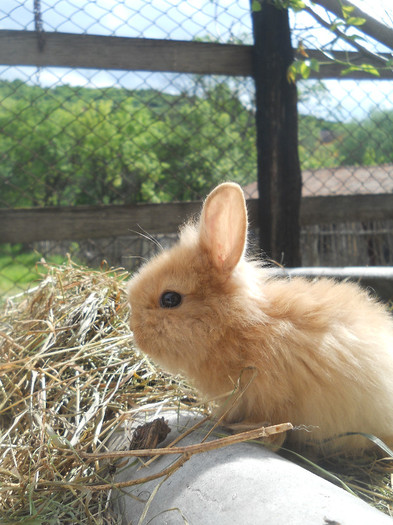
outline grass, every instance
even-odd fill
[[[42,278],[43,266],[38,270],[37,265],[42,257],[38,252],[23,252],[21,245],[12,246],[8,245],[3,245],[0,252],[0,300],[23,291],[38,282]],[[49,256],[48,262],[54,264],[60,264],[64,261],[64,257],[60,256]]]
[[[0,295],[7,295],[16,293],[26,288],[34,281],[38,280],[39,276],[35,268],[38,258],[35,254],[21,254],[14,258],[9,255],[0,256]]]

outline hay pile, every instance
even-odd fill
[[[200,410],[207,414],[207,408],[199,405],[193,391],[181,380],[161,373],[133,347],[133,340],[127,324],[128,310],[124,287],[128,274],[121,270],[102,269],[98,271],[82,268],[69,261],[65,266],[49,266],[43,263],[43,281],[15,301],[8,301],[0,316],[0,523],[46,524],[81,523],[101,524],[118,523],[119,519],[111,513],[109,502],[115,467],[112,454],[107,461],[92,461],[85,458],[106,453],[108,444],[118,430],[130,428],[147,413],[156,413],[161,407]],[[311,464],[312,470],[341,484],[389,514],[393,512],[392,461],[369,457],[357,461],[332,458],[324,462],[325,471]]]
[[[41,283],[16,302],[8,301],[0,316],[0,521],[10,523],[114,523],[108,506],[110,491],[89,491],[93,484],[111,483],[113,471],[108,461],[105,465],[83,461],[78,454],[105,452],[108,441],[120,427],[127,428],[142,410],[155,409],[163,405],[179,408],[190,407],[195,401],[192,391],[183,383],[158,372],[149,361],[133,348],[132,337],[127,325],[128,309],[123,285],[128,275],[125,271],[87,270],[70,263],[60,267],[42,265],[45,275]],[[65,454],[61,450],[68,449],[71,453]]]

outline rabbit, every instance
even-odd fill
[[[235,183],[227,182],[216,187],[205,199],[199,220],[190,222],[181,229],[179,241],[171,248],[163,251],[146,263],[131,278],[128,284],[128,297],[131,309],[130,325],[137,346],[168,372],[184,374],[205,397],[219,399],[219,412],[226,424],[275,424],[290,422],[296,427],[287,434],[288,443],[299,448],[310,447],[322,453],[335,452],[356,455],[373,444],[362,435],[337,436],[348,432],[373,434],[388,443],[393,441],[393,329],[392,317],[385,307],[355,283],[339,282],[324,278],[312,281],[303,277],[285,278],[272,276],[265,264],[253,260],[246,255],[248,222],[246,204],[241,187]],[[236,398],[236,388],[241,391]]]

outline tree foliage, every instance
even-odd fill
[[[200,198],[208,188],[227,177],[244,184],[255,178],[255,137],[251,111],[245,107],[226,84],[214,84],[205,88],[203,96],[169,95],[150,90],[134,92],[121,89],[87,89],[62,86],[55,89],[43,89],[16,81],[0,83],[0,126],[3,131],[0,141],[0,179],[5,189],[2,193],[3,206],[36,206],[93,204],[100,203],[123,203],[141,201],[157,202]]]
[[[52,89],[44,89],[17,81],[0,83],[0,186],[0,207],[16,207],[151,202],[200,199],[211,187],[224,180],[234,180],[243,185],[256,180],[256,156],[254,110],[243,102],[237,85],[200,78],[192,94],[189,89],[178,95],[171,95],[151,90],[130,91],[115,88],[92,89],[63,86]],[[375,109],[366,120],[347,122],[331,121],[309,115],[299,115],[299,153],[303,170],[346,165],[365,165],[393,163],[393,112]],[[314,91],[306,93],[309,107],[328,96],[325,89],[322,94]]]
[[[339,143],[338,148],[341,163],[345,165],[379,165],[389,163],[393,163],[393,111],[383,111],[379,109],[374,109],[367,118],[359,126],[359,122],[353,121],[347,125],[345,138]]]

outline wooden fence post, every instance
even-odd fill
[[[301,266],[300,243],[300,227],[301,173],[298,155],[297,96],[296,85],[287,81],[287,70],[293,59],[293,51],[290,39],[290,30],[287,10],[277,8],[267,1],[256,2],[251,0],[254,40],[254,75],[256,90],[256,113],[258,165],[259,213],[261,249],[271,258],[288,266]]]

